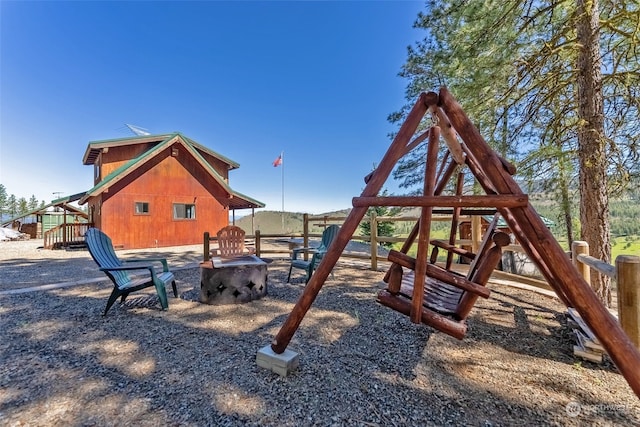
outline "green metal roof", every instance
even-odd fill
[[[68,203],[80,200],[86,193],[87,192],[82,192],[80,193],[75,194],[68,196],[67,196],[52,200],[51,204],[49,205],[53,206],[61,204]]]
[[[214,157],[227,164],[230,170],[239,168],[240,164],[208,148],[192,139],[185,136],[178,132],[167,134],[149,135],[103,140],[93,141],[89,142],[88,146],[83,158],[83,164],[88,165],[94,164],[96,159],[103,149],[108,148],[127,145],[132,145],[144,143],[151,143],[155,142],[161,144],[174,137],[179,136],[186,142],[196,149],[204,152]]]
[[[87,213],[75,207],[67,204],[79,200],[87,193],[83,192],[72,195],[63,197],[53,200],[48,204],[37,208],[33,210],[8,219],[2,222],[2,225],[9,224],[15,221],[32,215],[41,214],[45,213],[46,210],[51,207],[62,206],[66,210],[70,211],[74,214],[78,214],[86,217]]]

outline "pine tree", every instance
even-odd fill
[[[32,195],[28,202],[28,211],[32,211],[37,209],[38,207],[38,201],[35,196],[36,195]]]
[[[23,197],[22,197],[18,199],[17,204],[17,211],[18,215],[21,215],[26,213],[29,212],[27,200]]]
[[[390,116],[391,122],[401,121],[419,92],[447,85],[461,103],[488,142],[504,156],[518,164],[519,174],[544,181],[546,186],[561,196],[568,237],[573,236],[572,188],[579,189],[581,237],[589,242],[594,255],[610,263],[610,255],[607,205],[610,194],[621,194],[640,173],[640,125],[639,117],[640,78],[637,24],[640,20],[640,3],[628,1],[612,1],[543,2],[531,0],[503,2],[487,0],[430,0],[414,26],[426,30],[427,36],[410,49],[401,75],[409,79],[407,91],[408,105]],[[424,150],[416,150],[403,158],[394,174],[403,187],[410,188],[421,183],[424,167]],[[598,278],[591,282],[604,302],[608,302],[607,285]]]
[[[394,207],[392,208],[384,206],[372,206],[367,211],[367,215],[369,218],[375,213],[376,218],[383,217],[397,216],[400,212],[400,208]],[[394,222],[386,221],[377,221],[377,236],[386,237],[393,237],[395,230],[395,226]],[[359,226],[363,236],[371,236],[371,221],[362,221]],[[392,247],[394,243],[388,242],[380,242],[381,246],[388,248]],[[389,196],[388,192],[385,188],[381,193],[381,196]]]
[[[18,206],[16,198],[14,194],[10,194],[7,200],[7,211],[9,214],[11,218],[13,218],[17,216],[18,212]]]
[[[1,222],[4,218],[3,217],[6,212],[8,212],[8,195],[5,186],[2,184],[0,184],[0,220]]]

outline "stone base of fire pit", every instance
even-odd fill
[[[215,305],[245,303],[262,297],[267,294],[267,263],[255,256],[244,256],[228,259],[216,258],[200,264],[201,278],[199,302]]]

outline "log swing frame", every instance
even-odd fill
[[[421,93],[375,171],[365,177],[366,185],[360,197],[353,198],[353,208],[307,286],[271,344],[271,348],[276,355],[283,353],[362,219],[370,206],[421,206],[421,215],[401,250],[390,252],[389,259],[393,263],[385,277],[389,287],[377,297],[380,302],[408,315],[413,323],[425,323],[460,339],[466,331],[465,319],[478,295],[484,297],[489,293],[473,287],[490,275],[494,267],[486,258],[499,258],[499,248],[505,244],[504,236],[493,237],[496,233],[487,233],[484,238],[495,240],[472,262],[479,264],[474,277],[460,280],[461,286],[468,286],[458,305],[464,305],[462,312],[447,316],[429,307],[429,295],[425,306],[425,282],[446,271],[430,263],[427,254],[430,238],[430,227],[432,211],[435,206],[453,208],[454,220],[459,216],[462,208],[494,208],[506,222],[510,230],[565,305],[576,309],[595,334],[636,395],[640,398],[640,352],[633,344],[618,323],[577,270],[528,200],[512,176],[516,169],[491,149],[455,99],[445,87],[438,92]],[[409,197],[377,197],[398,160],[428,138],[424,191],[423,196]],[[485,196],[463,196],[459,177],[455,196],[441,195],[453,174],[462,167],[468,168],[485,192]],[[427,113],[433,114],[438,125],[412,139],[420,123]],[[414,273],[410,299],[402,289],[402,267],[413,269]],[[437,164],[440,136],[444,141],[448,150],[438,171]],[[417,238],[418,245],[417,255],[414,259],[405,254]],[[453,226],[448,245],[455,241]],[[447,249],[446,241],[438,246]],[[447,269],[451,262],[448,254]]]

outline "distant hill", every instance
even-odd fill
[[[303,229],[303,213],[293,212],[267,211],[258,211],[253,218],[254,230],[260,230],[261,233],[270,234],[274,234],[283,233],[287,234],[294,233],[301,233]],[[236,225],[240,227],[249,234],[252,233],[252,216],[248,215],[236,220]],[[325,216],[345,217],[349,214],[350,209],[329,212],[317,215],[309,215],[313,217]],[[312,223],[310,230],[311,233],[322,233],[323,227],[314,227]]]
[[[303,229],[303,213],[293,212],[287,212],[273,211],[258,211],[253,218],[254,228],[252,231],[252,216],[248,215],[236,220],[236,225],[242,228],[247,234],[251,234],[253,230],[260,230],[261,233],[268,234],[283,234],[283,229],[285,234],[298,233],[302,233]],[[350,212],[352,208],[318,214],[309,214],[310,217],[317,218],[326,216],[329,217],[340,217],[345,218]],[[420,208],[410,208],[405,210],[400,216],[417,217],[420,215]],[[310,228],[310,233],[317,234],[321,234],[324,228],[318,225],[320,221],[313,221]],[[400,223],[397,227],[402,228],[408,227]],[[400,232],[408,232],[408,230],[397,230]],[[357,230],[354,234],[359,234]]]

